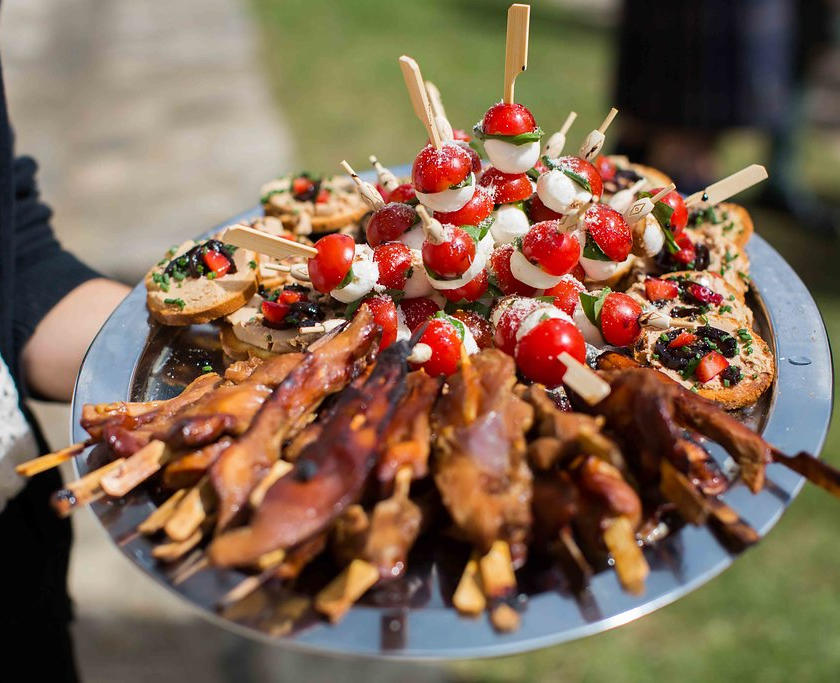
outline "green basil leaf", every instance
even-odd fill
[[[586,240],[582,255],[587,258],[600,261],[611,261],[611,259],[604,253],[591,236],[587,232]]]
[[[479,227],[471,225],[463,225],[459,227],[471,237],[475,243],[479,243],[481,236],[481,231]]]
[[[596,297],[596,295],[583,292],[579,294],[582,309],[592,324],[600,328],[600,319],[601,313],[606,297],[612,291],[609,287],[605,287]]]
[[[477,137],[482,140],[493,139],[498,139],[517,146],[537,142],[543,137],[544,133],[542,129],[538,126],[535,130],[515,135],[485,134],[478,124],[473,129]]]
[[[474,173],[470,172],[459,184],[451,185],[449,189],[458,189],[470,186],[475,184],[475,180]]]
[[[578,184],[584,189],[591,194],[592,190],[591,185],[587,179],[571,170],[567,169],[561,169],[563,173],[574,181]]]
[[[345,276],[336,288],[337,289],[341,289],[345,287],[351,283],[353,278],[353,270],[352,265]]]
[[[540,295],[542,296],[538,296],[532,297],[538,301],[545,303],[554,303],[555,298],[554,296]]]
[[[462,343],[466,335],[466,330],[463,322],[447,314],[443,311],[438,311],[433,317],[433,318],[445,320],[454,326],[459,337]]]
[[[674,254],[680,251],[680,249],[676,242],[670,226],[670,220],[673,213],[673,208],[664,202],[658,201],[655,205],[652,213],[662,229],[664,235],[666,248],[670,254]],[[650,192],[641,192],[639,196],[649,198],[653,196]]]
[[[482,160],[486,159],[486,154],[483,146],[481,142],[476,138],[472,138],[468,144],[479,156]]]
[[[536,182],[539,179],[540,173],[536,168],[532,168],[525,172],[527,173],[526,174],[530,179]]]
[[[361,298],[348,304],[345,310],[344,314],[344,318],[348,320],[352,319],[352,318],[365,299]]]
[[[495,220],[494,214],[490,215],[478,224],[479,232],[479,241],[481,241],[487,234],[490,230]]]

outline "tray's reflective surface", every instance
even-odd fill
[[[370,595],[334,627],[299,609],[300,603],[277,587],[269,586],[222,615],[215,609],[218,598],[244,576],[236,571],[203,571],[181,585],[172,587],[167,570],[151,558],[152,543],[134,533],[137,524],[154,509],[154,493],[143,489],[123,501],[95,503],[92,510],[122,551],[147,573],[201,610],[205,615],[250,636],[313,651],[410,658],[459,658],[510,654],[574,639],[620,625],[669,603],[716,576],[735,559],[707,528],[684,526],[645,553],[652,569],[643,597],[623,593],[612,571],[599,572],[584,593],[573,594],[561,572],[549,566],[525,568],[520,579],[524,599],[521,629],[511,634],[496,634],[486,618],[461,619],[449,604],[454,584],[466,558],[466,549],[455,544],[433,547],[420,543],[411,557],[409,574],[400,582]],[[752,302],[760,332],[775,347],[779,378],[763,400],[743,417],[784,451],[821,451],[831,413],[832,377],[829,346],[819,312],[807,290],[788,264],[758,235],[749,244],[756,293]],[[93,343],[79,377],[74,398],[72,438],[80,441],[86,436],[77,423],[82,404],[127,398],[141,400],[172,396],[206,364],[221,368],[222,358],[212,324],[183,330],[148,325],[145,309],[145,294],[141,283],[119,307]],[[724,498],[763,536],[767,533],[802,486],[802,478],[778,465],[768,467],[768,488],[753,496],[737,481]],[[80,473],[86,473],[103,455],[95,449],[76,462]],[[328,578],[316,563],[303,582],[313,589]]]

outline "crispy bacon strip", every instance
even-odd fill
[[[227,528],[245,504],[253,488],[279,456],[281,443],[287,438],[307,415],[313,412],[325,397],[343,389],[370,360],[380,333],[367,306],[361,306],[350,326],[313,352],[306,354],[303,360],[272,393],[262,406],[245,434],[221,454],[211,469],[211,478],[219,496],[219,517],[217,528],[222,531]]]
[[[405,388],[407,344],[397,343],[388,348],[380,357],[370,377],[360,389],[350,387],[343,392],[337,403],[332,417],[324,427],[320,439],[302,451],[292,472],[278,480],[267,492],[250,525],[224,533],[213,541],[209,548],[210,561],[217,566],[237,566],[250,563],[264,553],[294,546],[327,528],[344,509],[358,499],[379,452],[381,437]]]

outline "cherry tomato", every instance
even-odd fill
[[[314,245],[319,253],[308,261],[308,273],[313,287],[323,293],[328,293],[339,285],[350,270],[355,254],[355,243],[353,238],[349,235],[337,233],[320,238]]]
[[[578,263],[570,272],[569,274],[573,276],[577,280],[580,282],[584,282],[586,278],[586,274],[582,266]]]
[[[583,223],[589,234],[597,245],[610,260],[618,262],[624,261],[629,256],[633,243],[632,232],[624,217],[606,204],[594,204],[585,211],[583,218]]]
[[[592,196],[598,198],[603,194],[603,183],[602,178],[593,164],[577,156],[563,156],[554,161],[560,165],[561,169],[569,171],[579,176],[588,182]]]
[[[443,191],[462,182],[472,171],[472,158],[462,147],[456,144],[444,144],[439,150],[429,144],[422,149],[415,159],[412,169],[412,180],[416,191],[427,193],[434,193]]]
[[[396,240],[417,222],[417,215],[414,208],[404,203],[390,202],[373,213],[365,229],[368,243],[374,247],[382,243]]]
[[[513,136],[535,130],[537,126],[534,118],[530,111],[523,105],[515,103],[509,103],[499,102],[490,107],[485,114],[481,126],[482,130],[485,134]]]
[[[615,346],[627,346],[635,342],[642,332],[638,320],[642,312],[641,306],[631,297],[625,294],[617,292],[611,292],[605,299],[600,315],[601,331],[606,342]]]
[[[652,302],[663,300],[671,300],[677,298],[679,294],[679,288],[676,282],[669,280],[665,280],[649,277],[644,281],[645,292],[647,299]]]
[[[487,291],[489,284],[489,279],[486,269],[482,269],[478,275],[466,284],[458,288],[439,291],[448,301],[457,302],[462,300],[475,301],[482,297]]]
[[[723,301],[723,296],[704,286],[697,283],[690,283],[686,286],[686,290],[689,295],[698,302],[702,304],[720,305]]]
[[[614,178],[618,170],[616,164],[606,156],[600,155],[594,160],[593,164],[601,177],[603,181],[608,181]]]
[[[330,192],[325,189],[321,189],[318,194],[315,200],[316,203],[321,204],[325,203],[329,200],[330,196]]]
[[[429,346],[432,351],[431,358],[421,366],[427,374],[434,377],[441,375],[449,376],[457,371],[461,353],[462,342],[455,327],[451,322],[441,319],[432,319],[428,324],[419,341]]]
[[[406,325],[412,333],[424,322],[428,320],[436,313],[440,310],[439,306],[431,299],[427,297],[416,297],[418,298],[404,299],[399,303],[405,318]]]
[[[459,309],[452,315],[466,325],[476,342],[477,346],[481,349],[490,348],[493,344],[493,331],[492,326],[489,321],[474,311]]]
[[[282,324],[290,309],[290,305],[280,301],[275,302],[264,300],[261,305],[261,311],[264,317],[264,321],[267,326],[271,327]]]
[[[472,197],[462,208],[452,212],[434,212],[434,217],[443,224],[449,224],[457,226],[469,225],[476,226],[490,216],[494,208],[494,202],[492,197],[485,187],[477,187]]]
[[[389,194],[387,190],[379,183],[376,183],[375,187],[378,192],[384,201],[388,202],[389,200],[388,196]]]
[[[554,297],[554,305],[570,316],[574,315],[574,311],[580,300],[579,294],[586,291],[582,283],[578,280],[572,277],[565,277],[558,284],[549,289],[545,290],[545,295]]]
[[[373,261],[378,264],[379,272],[378,284],[390,289],[399,290],[404,289],[412,264],[410,248],[399,242],[390,242],[377,246],[373,251]]]
[[[725,356],[714,350],[707,353],[700,361],[695,370],[695,375],[700,382],[704,383],[709,381],[725,370],[730,365]]]
[[[449,227],[447,231],[449,239],[439,244],[434,244],[427,239],[424,243],[422,249],[422,256],[425,266],[439,276],[445,278],[455,278],[463,274],[471,265],[475,256],[476,246],[471,236],[465,231],[458,227]]]
[[[678,348],[692,344],[698,339],[697,335],[686,332],[681,332],[668,344],[668,348]]]
[[[533,187],[530,179],[525,173],[519,174],[506,174],[491,166],[485,171],[478,184],[487,188],[491,193],[495,205],[526,200],[534,194]]]
[[[513,357],[516,347],[516,334],[523,319],[541,305],[535,298],[511,296],[501,301],[498,305],[504,307],[497,321],[494,336],[494,342],[496,347]]]
[[[416,196],[414,188],[410,183],[405,183],[399,185],[385,197],[386,201],[393,202],[407,203],[416,201]]]
[[[585,341],[581,333],[573,323],[557,318],[550,318],[535,326],[531,331],[520,339],[516,347],[515,357],[518,369],[527,378],[551,388],[560,385],[567,368],[558,358],[562,352],[567,352],[578,361],[584,362],[586,353]]]
[[[515,247],[511,244],[506,244],[498,247],[493,251],[489,258],[489,265],[495,275],[499,287],[505,295],[516,294],[524,296],[534,296],[536,289],[516,279],[513,275],[510,269],[510,260]]]
[[[470,146],[468,142],[456,139],[455,144],[459,145],[470,156],[472,163],[472,171],[477,174],[481,173],[482,167],[482,161],[477,151]]]
[[[299,176],[292,181],[292,194],[296,199],[305,201],[311,199],[315,188],[315,183],[309,178],[305,176]]]
[[[523,239],[521,253],[532,263],[536,264],[547,273],[557,276],[566,274],[578,263],[581,252],[579,240],[572,234],[561,232],[559,221],[544,221],[533,225]]]
[[[562,218],[562,214],[556,212],[545,206],[545,205],[536,193],[535,193],[531,199],[528,213],[531,221],[534,222],[541,222],[549,220],[557,220]]]
[[[202,259],[204,263],[211,272],[215,273],[215,278],[221,278],[228,272],[231,266],[230,260],[222,253],[209,249],[207,249],[203,254]]]
[[[683,232],[675,236],[675,241],[679,248],[679,251],[671,255],[673,259],[679,263],[686,264],[686,265],[694,262],[696,258],[696,251],[694,245],[689,238],[687,234]]]
[[[683,231],[687,225],[688,217],[688,212],[682,196],[675,190],[673,190],[659,200],[667,205],[673,210],[668,226],[675,235]],[[662,187],[647,191],[653,196],[663,189]]]
[[[383,350],[389,346],[396,340],[397,332],[397,316],[396,307],[391,297],[384,295],[376,295],[369,298],[365,299],[364,303],[370,310],[373,316],[373,320],[375,324],[379,325],[382,330],[380,340],[379,351]]]

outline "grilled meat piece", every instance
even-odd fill
[[[460,371],[449,378],[449,391],[438,400],[433,416],[435,439],[434,477],[444,503],[460,532],[483,553],[488,552],[494,540],[508,541],[516,567],[523,565],[526,554],[526,543],[531,524],[532,475],[525,461],[525,433],[531,426],[533,415],[530,405],[515,395],[512,390],[516,380],[514,363],[511,357],[496,349],[487,349],[463,361]]]
[[[315,351],[305,354],[303,361],[279,384],[262,406],[245,434],[223,453],[211,469],[211,478],[220,498],[218,529],[226,529],[245,503],[253,488],[279,456],[281,443],[292,434],[306,417],[315,411],[324,398],[343,389],[368,363],[375,352],[379,331],[367,306],[362,306],[349,326]]]
[[[242,565],[254,561],[262,554],[280,548],[289,548],[326,529],[343,510],[358,499],[378,456],[381,437],[405,389],[406,361],[409,346],[401,341],[382,352],[370,377],[360,389],[349,387],[339,397],[331,419],[325,424],[320,438],[302,451],[293,471],[278,480],[269,489],[249,525],[218,536],[209,547],[210,562],[222,566]],[[295,385],[295,393],[302,391],[300,385]]]

